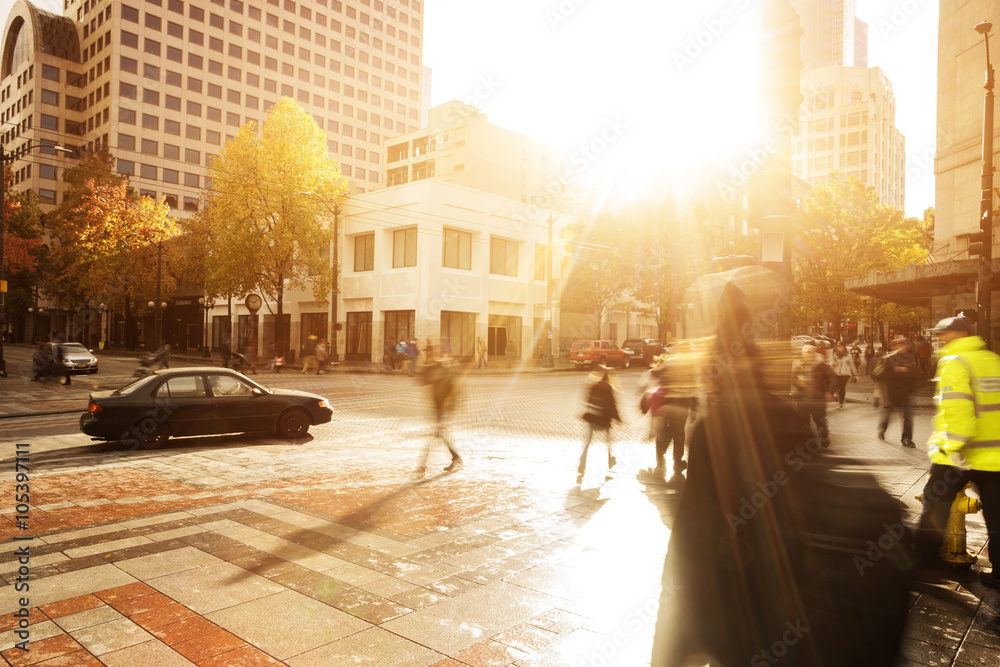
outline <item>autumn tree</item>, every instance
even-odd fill
[[[901,211],[881,203],[875,190],[852,178],[834,178],[829,185],[814,187],[798,216],[793,256],[794,294],[793,301],[799,324],[808,324],[817,321],[831,321],[839,328],[845,317],[861,318],[870,315],[870,304],[866,304],[861,295],[845,290],[844,283],[847,278],[872,272],[893,270],[926,259],[926,248],[922,221],[904,218]]]
[[[332,236],[332,226],[323,224],[335,202],[348,191],[337,162],[329,158],[325,134],[299,105],[285,96],[268,113],[261,128],[249,122],[209,165],[208,176],[213,186],[206,196],[202,210],[192,224],[193,233],[205,244],[205,292],[215,295],[241,295],[259,290],[268,302],[277,302],[276,313],[281,316],[284,291],[311,287],[316,301],[326,301],[332,285],[328,251]]]
[[[4,167],[4,176],[6,183],[4,202],[5,248],[3,259],[4,277],[8,284],[8,290],[4,300],[4,309],[7,320],[16,324],[24,322],[28,308],[34,305],[35,282],[39,266],[39,260],[44,251],[41,240],[41,215],[36,194],[32,190],[18,191],[12,190],[13,178],[8,165]]]

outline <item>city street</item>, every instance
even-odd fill
[[[225,436],[173,439],[160,451],[128,451],[113,443],[93,443],[76,428],[89,389],[125,383],[135,361],[107,365],[99,374],[75,377],[72,387],[28,381],[14,373],[0,385],[0,440],[3,444],[0,575],[0,654],[10,664],[122,665],[643,665],[648,664],[662,567],[679,489],[647,483],[636,473],[654,463],[647,421],[638,410],[639,369],[616,373],[624,425],[614,432],[616,468],[607,476],[602,438],[592,446],[586,478],[577,486],[575,471],[583,428],[584,372],[469,372],[461,377],[461,397],[451,431],[466,463],[457,473],[442,474],[448,454],[437,444],[425,479],[416,482],[411,475],[432,431],[428,388],[406,375],[352,373],[258,375],[263,383],[318,393],[330,399],[334,421],[311,428],[308,439],[290,442],[270,436]],[[1000,596],[964,573],[953,583],[917,584],[900,664],[997,664],[1000,658],[997,618]],[[832,454],[860,459],[889,491],[914,511],[927,461],[923,451],[900,447],[898,420],[890,425],[886,443],[875,438],[877,412],[870,406],[870,384],[861,381],[844,410],[831,410]],[[15,647],[17,562],[15,546],[30,545],[31,663]],[[14,442],[31,445],[16,451],[30,460],[30,530],[15,528]],[[986,539],[981,514],[970,517],[970,548],[980,552]],[[931,410],[918,409],[914,438],[919,444],[929,436]],[[26,411],[75,413],[11,416]],[[15,543],[6,538],[28,534],[34,539]]]

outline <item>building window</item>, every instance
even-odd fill
[[[135,150],[135,137],[130,135],[123,134],[119,134],[118,147],[125,150]]]
[[[157,166],[142,164],[140,167],[140,174],[142,178],[151,179],[156,179],[157,175]]]
[[[121,71],[131,73],[137,73],[137,61],[133,59],[121,56],[120,61],[120,67]]]
[[[45,204],[56,204],[56,194],[55,190],[47,189],[38,189],[39,202]]]
[[[158,142],[152,140],[146,139],[142,139],[141,144],[141,150],[143,154],[158,155]]]
[[[355,255],[354,268],[355,272],[366,271],[374,270],[374,253],[375,235],[373,233],[355,237]]]
[[[190,187],[194,187],[196,188],[200,186],[199,178],[198,174],[186,173],[184,175],[184,185]]]
[[[117,165],[119,174],[134,175],[134,162],[125,160],[119,159]]]
[[[40,124],[43,129],[58,130],[58,119],[57,117],[45,114],[41,114]]]
[[[396,230],[393,234],[393,268],[409,267],[416,266],[417,234],[416,227],[404,230]]]
[[[471,270],[471,233],[445,228],[443,236],[443,266],[448,268]]]
[[[171,183],[178,183],[179,179],[179,173],[177,170],[167,169],[163,169],[163,181]]]
[[[509,240],[496,238],[491,238],[490,263],[490,273],[494,274],[510,276],[517,276],[517,243]]]
[[[200,164],[200,152],[195,150],[189,149],[185,149],[185,162],[196,164]]]
[[[119,122],[124,124],[135,125],[136,123],[136,111],[119,107]]]

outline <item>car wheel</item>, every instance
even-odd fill
[[[630,367],[630,359],[629,355],[623,355],[621,366],[622,370],[627,369]]]
[[[284,438],[301,438],[307,436],[310,423],[308,415],[303,410],[297,409],[290,409],[280,415],[277,421],[275,430],[277,435]]]
[[[148,423],[144,420],[140,420],[133,424],[130,430],[131,440],[138,449],[157,449],[163,447],[169,439],[169,429],[167,425],[162,423]]]

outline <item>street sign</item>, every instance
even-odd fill
[[[543,318],[545,321],[549,321],[551,317],[551,310],[547,309],[545,309]]]

